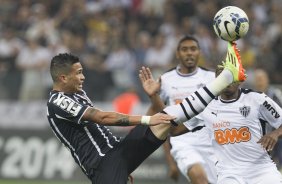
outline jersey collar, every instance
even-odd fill
[[[236,99],[226,100],[221,99],[221,98],[219,95],[218,98],[222,103],[232,103],[237,101],[240,97],[242,92],[241,88],[237,89],[239,90],[239,94],[237,98]]]
[[[177,65],[176,69],[176,73],[181,76],[184,77],[188,77],[196,74],[197,73],[199,68],[197,66],[195,70],[196,71],[191,72],[193,73],[184,74],[180,72],[180,65]]]

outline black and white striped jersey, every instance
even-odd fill
[[[214,80],[215,76],[214,72],[208,71],[198,67],[193,73],[189,74],[183,74],[179,72],[179,68],[178,67],[162,75],[161,80],[161,91],[160,96],[161,98],[167,106],[163,111],[167,113],[176,117],[175,122],[182,123],[190,119],[194,116],[201,112],[214,97],[214,96],[205,85]]]
[[[107,154],[109,150],[113,149],[116,145],[119,142],[120,138],[115,137],[106,126],[100,125],[94,122],[84,121],[81,119],[87,108],[93,107],[93,104],[86,95],[85,92],[71,94],[67,94],[62,92],[56,91],[51,91],[47,105],[47,116],[51,127],[54,133],[57,137],[70,151],[73,157],[76,162],[87,175],[89,170],[89,169],[97,167],[101,158]]]

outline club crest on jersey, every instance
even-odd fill
[[[249,114],[251,109],[250,106],[245,106],[244,104],[244,106],[239,108],[239,110],[242,116],[247,117]]]
[[[68,97],[59,93],[56,99],[53,100],[53,104],[54,104],[62,109],[67,112],[73,115],[73,116],[77,116],[77,115],[81,109],[82,107],[81,105],[75,102],[75,101]]]

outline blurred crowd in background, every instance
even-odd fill
[[[79,56],[84,66],[84,73],[86,77],[84,88],[92,100],[99,101],[107,101],[124,92],[135,92],[142,102],[148,100],[142,91],[138,77],[138,69],[144,65],[152,68],[155,78],[175,65],[175,51],[178,40],[185,34],[192,34],[199,39],[202,52],[200,66],[213,70],[219,62],[223,59],[226,52],[226,43],[218,38],[213,31],[213,18],[216,12],[221,8],[228,5],[234,5],[243,9],[248,15],[250,22],[250,28],[248,34],[238,42],[245,68],[248,70],[250,84],[252,83],[253,71],[257,68],[262,68],[268,73],[271,84],[282,84],[281,70],[282,66],[280,59],[282,55],[282,21],[280,17],[282,8],[281,0],[238,0],[234,1],[212,0],[47,0],[0,0],[0,100],[16,100],[25,101],[46,99],[52,83],[49,73],[49,64],[52,57],[60,52],[69,52]]]
[[[67,52],[79,56],[84,67],[85,82],[84,89],[92,101],[113,101],[116,110],[125,113],[130,113],[131,107],[138,102],[150,102],[144,93],[138,78],[138,71],[141,66],[149,66],[152,70],[155,78],[176,65],[175,51],[179,39],[186,34],[194,35],[199,41],[202,52],[199,65],[213,71],[226,55],[226,42],[219,39],[215,34],[213,28],[213,19],[216,12],[224,6],[233,5],[238,6],[246,12],[249,18],[250,26],[248,34],[237,42],[240,49],[243,62],[249,76],[245,85],[265,92],[282,106],[282,96],[280,90],[269,85],[273,84],[282,87],[282,61],[282,20],[280,16],[282,8],[281,0],[238,0],[234,1],[222,0],[0,0],[0,101],[16,101],[27,102],[46,99],[52,86],[52,82],[49,73],[49,65],[53,56],[63,52]],[[282,165],[282,142],[280,141],[274,154],[274,160]]]

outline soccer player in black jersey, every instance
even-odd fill
[[[164,109],[163,113],[158,113],[152,116],[131,116],[124,114],[113,112],[106,112],[95,108],[93,104],[82,89],[84,80],[83,70],[78,57],[67,53],[54,56],[51,61],[50,71],[53,81],[53,89],[50,93],[49,99],[47,103],[47,116],[51,127],[54,133],[57,137],[70,151],[75,161],[92,182],[94,184],[126,184],[129,175],[152,153],[164,142],[172,124],[176,124],[184,119],[190,118],[203,110],[206,106],[218,93],[232,82],[240,80],[244,80],[244,72],[234,44],[229,43],[228,57],[226,61],[225,70],[212,82],[205,87],[198,90],[196,95],[192,93],[194,101],[188,99],[177,106],[170,106]],[[136,125],[125,138],[121,138],[114,136],[106,126],[129,126]],[[173,109],[179,108],[186,109],[185,114],[175,114]],[[194,106],[193,111],[188,105]],[[140,78],[143,83],[144,78]],[[165,114],[174,114],[173,116]]]

